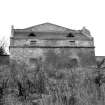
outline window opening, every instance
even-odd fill
[[[33,39],[31,42],[30,40],[30,45],[35,45],[36,43],[35,39],[34,41]]]
[[[71,33],[70,33],[66,36],[69,37],[73,37],[75,36]]]
[[[30,33],[29,36],[37,36],[33,33]]]

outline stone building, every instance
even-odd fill
[[[73,66],[78,67],[95,67],[96,65],[96,61],[94,47],[94,41],[92,36],[91,36],[89,31],[84,27],[80,30],[75,30],[69,29],[64,27],[49,23],[43,23],[45,24],[41,24],[33,26],[28,28],[22,29],[14,29],[14,27],[12,27],[12,35],[10,39],[10,59],[12,59],[21,62],[21,61],[24,62],[28,64],[35,64],[39,61],[43,62],[49,67],[55,66],[57,69],[73,67]]]

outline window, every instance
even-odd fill
[[[73,40],[71,40],[69,41],[70,45],[75,45],[75,41]]]
[[[69,37],[74,37],[73,33],[70,33],[66,36]]]
[[[31,42],[30,40],[30,45],[35,45],[36,44],[36,40],[32,40]]]
[[[72,40],[68,42],[75,43],[75,42],[76,41]]]
[[[70,68],[74,67],[78,67],[78,60],[76,58],[72,58],[69,60],[68,67]]]
[[[34,33],[30,33],[29,36],[35,37],[36,35]]]

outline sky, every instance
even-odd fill
[[[88,29],[90,30],[91,34],[94,38],[95,50],[95,55],[98,56],[105,56],[105,47],[104,49],[105,43],[105,0],[0,0],[0,39],[5,41],[5,42],[7,46],[6,48],[8,49],[10,39],[9,41],[9,39],[11,35],[11,26],[14,25],[14,28],[26,28],[31,26],[48,22],[55,24],[72,29],[80,30],[84,26]]]

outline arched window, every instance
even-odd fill
[[[29,36],[35,37],[36,35],[34,33],[30,33]]]
[[[73,33],[69,33],[66,37],[74,37]]]

